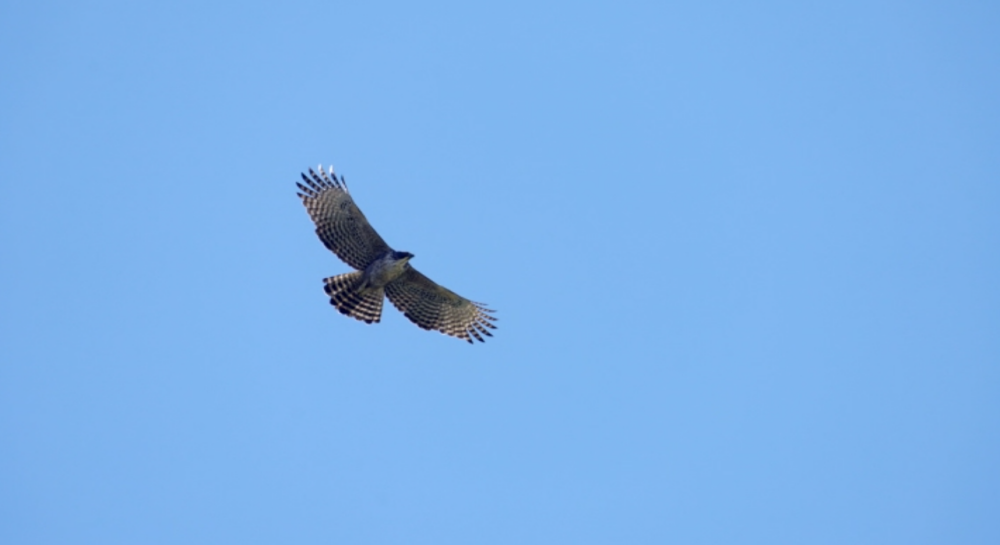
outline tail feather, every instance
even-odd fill
[[[324,289],[330,297],[330,303],[334,306],[343,314],[365,322],[369,324],[379,322],[381,315],[384,297],[384,289],[362,289],[363,274],[360,270],[324,279]]]

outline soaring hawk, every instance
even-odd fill
[[[356,205],[349,193],[343,175],[339,180],[331,167],[326,173],[320,165],[317,172],[309,169],[308,175],[301,174],[306,186],[298,182],[299,196],[316,227],[316,232],[325,246],[356,271],[323,279],[331,302],[341,313],[370,324],[380,322],[384,295],[410,320],[422,329],[435,330],[473,343],[472,338],[482,342],[482,335],[493,336],[487,329],[495,329],[493,311],[480,304],[464,298],[430,280],[411,266],[409,260],[415,256],[407,252],[394,251],[376,232]]]

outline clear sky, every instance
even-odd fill
[[[12,544],[554,544],[997,544],[1000,536],[1000,9],[996,2],[863,2],[162,2],[6,2],[0,11],[0,542]],[[368,326],[340,315],[327,302],[320,279],[350,270],[322,246],[294,190],[300,171],[322,163],[344,174],[359,205],[386,240],[435,281],[498,310],[498,334],[477,346],[416,328],[387,303],[381,325]]]

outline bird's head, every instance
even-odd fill
[[[414,256],[412,253],[399,251],[395,251],[393,256],[395,260],[400,260],[407,261],[413,258]]]

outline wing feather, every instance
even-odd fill
[[[353,200],[342,176],[339,180],[331,167],[328,174],[320,165],[317,172],[310,168],[308,174],[301,174],[305,185],[298,183],[299,195],[308,213],[316,226],[316,233],[325,246],[351,267],[361,270],[368,266],[376,257],[390,248],[370,224]]]
[[[434,282],[410,266],[403,275],[386,285],[385,290],[388,299],[415,324],[423,329],[440,331],[445,334],[463,339],[471,343],[473,337],[481,342],[485,341],[481,335],[492,336],[486,328],[497,329],[491,322],[497,319],[487,313],[494,312],[483,305],[464,298]]]

